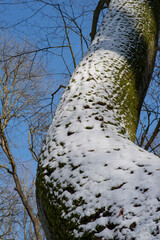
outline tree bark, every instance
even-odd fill
[[[142,235],[156,238],[159,233],[158,220],[154,221],[154,215],[160,200],[156,191],[152,192],[155,181],[159,182],[156,156],[150,155],[133,144],[135,137],[140,111],[151,77],[154,65],[158,38],[160,5],[159,0],[111,0],[110,5],[103,22],[85,56],[77,67],[68,85],[57,109],[52,123],[48,131],[39,160],[36,185],[37,202],[41,221],[48,240],[96,239],[141,239]],[[144,185],[149,174],[151,182],[149,186]],[[149,210],[145,212],[143,208],[144,204]],[[155,204],[153,208],[151,198]],[[152,162],[152,172],[150,169]]]

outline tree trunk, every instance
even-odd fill
[[[20,197],[23,204],[31,220],[35,231],[36,239],[38,240],[42,240],[41,230],[40,223],[39,219],[35,216],[33,211],[29,204],[28,200],[27,199],[24,194],[23,190],[21,186],[20,180],[17,173],[17,167],[14,160],[12,153],[11,153],[9,145],[4,131],[0,119],[0,137],[1,143],[0,143],[2,148],[8,159],[12,169],[12,171],[11,171],[8,169],[7,168],[8,171],[13,177],[15,185],[15,189]]]
[[[157,45],[160,9],[160,0],[111,0],[108,10],[102,24],[84,57],[74,72],[72,77],[57,109],[52,123],[48,131],[46,139],[41,152],[38,168],[36,185],[37,189],[37,202],[41,221],[48,240],[97,239],[143,239],[158,239],[160,219],[159,206],[160,196],[155,186],[160,181],[159,166],[159,159],[134,145],[135,136],[141,107],[150,81],[154,65]]]

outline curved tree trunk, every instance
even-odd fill
[[[76,69],[61,100],[52,123],[49,129],[40,157],[37,175],[37,201],[40,218],[48,240],[97,239],[143,239],[157,239],[160,223],[160,214],[159,210],[160,196],[158,191],[155,187],[160,181],[159,168],[160,164],[159,159],[134,145],[135,136],[141,107],[151,78],[156,53],[160,7],[160,0],[111,0],[109,8],[101,26],[85,56]]]

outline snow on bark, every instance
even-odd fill
[[[150,80],[155,57],[155,48],[157,43],[158,13],[159,0],[126,0],[112,0],[108,11],[101,26],[85,56],[76,69],[63,96],[57,109],[52,123],[49,129],[41,152],[37,175],[37,200],[40,218],[48,240],[61,239],[128,239],[147,240],[157,239],[160,225],[160,193],[158,187],[160,180],[160,162],[158,158],[133,144],[130,140],[134,141],[140,108]]]

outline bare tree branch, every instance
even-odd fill
[[[42,51],[48,50],[51,49],[66,48],[71,47],[68,45],[64,46],[56,46],[48,47],[50,46],[43,48],[39,48],[29,51],[24,51],[15,55],[9,56],[4,60],[6,61],[13,59],[11,58],[16,58],[21,56],[30,54],[35,53]],[[1,60],[0,60],[1,63],[3,61]]]
[[[160,130],[160,118],[159,120],[152,134],[152,135],[145,146],[144,149],[147,150],[149,149],[149,146],[150,148],[153,141],[157,135]]]
[[[91,41],[93,40],[97,30],[97,25],[100,13],[103,8],[104,10],[104,4],[107,4],[107,8],[108,7],[110,0],[99,0],[98,4],[94,12],[93,16],[92,27],[90,35],[91,37]]]
[[[13,174],[12,170],[11,172],[9,168],[4,165],[0,164],[0,168],[5,168],[3,169],[7,170],[8,173]]]
[[[69,36],[67,29],[68,27],[67,28],[67,23],[66,22],[63,14],[61,10],[60,5],[58,5],[58,8],[60,12],[62,18],[65,28],[65,32],[66,36],[69,46],[69,47],[71,54],[73,62],[74,68],[76,68],[76,63],[75,58],[72,47]]]
[[[50,95],[52,96],[51,103],[51,112],[53,115],[52,110],[53,100],[56,93],[62,88],[66,88],[66,86],[62,85],[61,85]]]
[[[38,162],[38,157],[35,151],[34,152],[33,140],[34,142],[33,137],[34,131],[30,126],[29,129],[30,130],[28,134],[28,139],[29,149],[31,153],[34,160]]]

